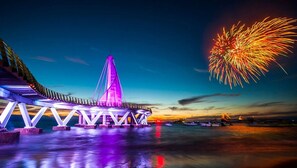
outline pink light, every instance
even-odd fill
[[[106,106],[121,106],[122,104],[122,92],[121,85],[119,79],[114,62],[114,60],[112,56],[108,56],[106,61],[107,65],[107,69],[106,88],[105,87],[106,91],[105,92],[100,99],[99,102],[104,102],[108,105]],[[98,105],[98,102],[97,103]]]

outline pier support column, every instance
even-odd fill
[[[81,114],[79,114],[79,124],[83,124],[83,118]]]
[[[1,127],[5,128],[10,118],[12,113],[15,108],[15,107],[17,104],[17,102],[9,102],[0,116],[0,127]]]
[[[95,114],[92,113],[91,115],[91,119],[92,121],[95,117]]]
[[[138,117],[139,118],[137,122],[139,125],[142,125],[143,124],[143,120],[144,120],[145,116],[144,114],[142,114]],[[139,117],[140,117],[140,118]]]
[[[85,125],[84,126],[85,129],[96,129],[97,127],[98,126],[94,123],[92,123],[93,118],[94,120],[94,115],[92,114],[87,116],[89,119],[90,117],[90,122],[87,121],[87,124]]]
[[[147,122],[147,116],[145,114],[144,117],[142,121],[142,125],[146,127],[149,127],[149,124]]]
[[[148,125],[147,121],[147,117],[146,115],[143,121],[143,124]]]
[[[44,130],[40,128],[30,127],[32,128],[28,128],[24,127],[26,128],[15,128],[14,131],[16,131],[20,132],[21,135],[32,135],[41,134],[43,131]]]
[[[75,113],[76,111],[75,109],[70,112],[63,121],[62,119],[61,119],[58,113],[55,108],[51,108],[51,110],[58,124],[58,126],[54,126],[52,129],[56,131],[68,130],[72,129],[68,126],[67,125],[68,123],[72,117]]]
[[[124,120],[124,124],[122,126],[126,128],[131,126],[132,125],[128,124],[128,117]]]
[[[133,113],[131,111],[131,118],[130,116],[131,120],[131,124],[137,124],[137,123],[136,119]]]
[[[83,124],[83,119],[84,121],[82,114],[79,114],[78,123],[74,125],[76,126],[74,127],[84,127],[85,124]]]
[[[95,124],[97,119],[99,118],[100,117],[101,113],[98,117],[98,118],[96,116],[94,119],[90,119],[90,117],[92,117],[91,115],[87,115],[86,111],[82,110],[80,110],[81,113],[84,119],[87,124],[85,125],[84,126],[85,129],[96,129],[97,125]]]
[[[139,127],[142,125],[138,124],[137,119],[133,113],[134,112],[129,113],[131,114],[131,127]]]
[[[81,124],[86,125],[86,121],[83,117],[82,122],[83,123]]]
[[[114,115],[114,120],[116,120],[114,121],[115,122],[114,125],[112,125],[112,128],[120,128],[121,127],[121,123],[118,122],[118,114],[116,114]],[[115,121],[116,121],[116,122]]]
[[[106,114],[103,114],[102,119],[102,124],[99,125],[99,127],[104,127],[102,128],[107,127],[108,127],[107,123],[106,122]]]
[[[15,131],[7,131],[6,128],[5,128],[12,113],[14,109],[17,104],[17,102],[9,102],[6,107],[3,111],[1,115],[0,116],[0,145],[2,144],[6,144],[18,142],[19,141],[20,133],[21,132]]]
[[[5,128],[5,130],[1,128],[0,129],[0,145],[2,144],[6,144],[15,143],[19,141],[20,133],[19,131],[7,131]]]
[[[120,122],[120,123],[124,122],[125,123],[121,125],[124,127],[126,127],[126,128],[131,126],[128,122],[128,117],[130,113],[130,111],[129,113],[128,110],[122,118]]]
[[[104,113],[103,117],[103,121],[102,124],[106,125],[106,115]]]
[[[39,111],[34,117],[31,121],[31,119],[27,110],[26,105],[25,103],[20,103],[18,104],[24,123],[25,123],[25,127],[23,128],[16,128],[13,130],[21,132],[19,133],[21,134],[30,135],[34,134],[38,134],[42,133],[43,130],[41,128],[37,128],[35,127],[38,122],[44,113],[47,109],[47,107],[42,107]]]

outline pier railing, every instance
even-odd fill
[[[128,103],[124,102],[121,104],[114,103],[98,102],[94,100],[88,99],[79,98],[67,95],[60,93],[57,92],[47,88],[40,84],[35,78],[30,71],[19,57],[13,50],[12,48],[7,45],[4,41],[0,39],[0,65],[2,64],[3,67],[7,67],[12,73],[14,73],[23,80],[42,97],[63,102],[75,104],[91,106],[108,107],[130,108],[139,109],[143,109],[150,110],[150,108],[136,104],[132,103]]]

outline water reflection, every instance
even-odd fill
[[[165,166],[165,161],[164,156],[160,155],[157,155],[156,157],[157,163],[156,167],[159,168],[161,168]]]
[[[157,144],[160,144],[161,140],[160,141],[161,136],[161,132],[162,126],[163,125],[159,124],[155,126],[155,137],[157,141]]]
[[[88,168],[101,167],[134,167],[142,165],[149,167],[152,167],[151,159],[149,154],[135,150],[135,151],[127,149],[127,147],[132,145],[141,139],[144,133],[151,130],[151,128],[139,129],[107,129],[87,130],[80,128],[75,128],[68,132],[55,132],[47,134],[32,136],[22,136],[19,144],[9,145],[0,147],[1,152],[0,155],[0,165],[6,167],[75,167],[84,167]]]
[[[130,129],[121,128],[115,129],[91,129],[87,130],[80,128],[74,128],[70,131],[64,132],[55,132],[33,136],[22,136],[18,144],[0,146],[0,167],[42,167],[46,168],[51,167],[63,167],[79,168],[84,167],[88,168],[105,167],[155,167],[159,168],[164,167],[236,167],[272,167],[283,162],[289,161],[295,163],[297,159],[297,141],[296,128],[249,128],[245,127],[213,128],[187,127],[180,126],[164,127],[158,125],[150,128]]]

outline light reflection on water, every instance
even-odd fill
[[[92,129],[74,128],[70,131],[60,131],[32,136],[22,136],[18,144],[0,146],[0,167],[70,167],[77,168],[84,167],[88,168],[105,167],[155,167],[159,168],[164,167],[271,167],[282,162],[292,160],[296,164],[297,156],[297,128],[260,128],[241,126],[237,126],[214,128],[208,128],[177,126],[167,127],[158,125],[153,127],[143,128],[134,128]]]

